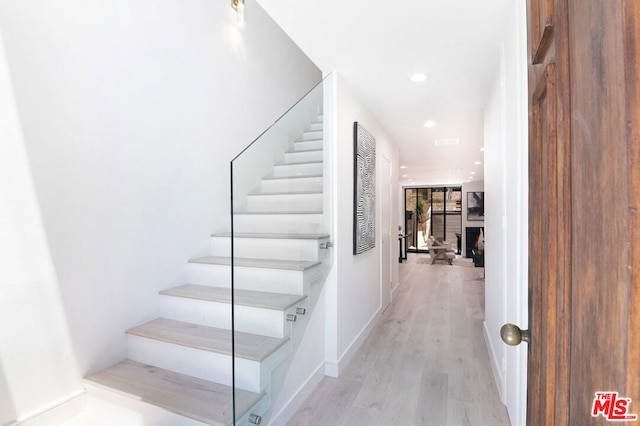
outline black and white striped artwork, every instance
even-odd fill
[[[376,145],[375,138],[364,128],[354,121],[354,239],[353,254],[357,255],[375,247],[375,215],[376,193],[375,183]]]

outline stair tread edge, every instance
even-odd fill
[[[236,305],[253,307],[258,308],[284,311],[305,299],[307,295],[300,295],[277,293],[272,293],[252,290],[236,289],[234,299]],[[230,303],[230,288],[226,287],[218,287],[188,284],[183,285],[160,291],[162,295],[214,302]],[[255,301],[262,298],[267,300]]]

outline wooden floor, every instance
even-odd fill
[[[338,378],[325,377],[287,425],[293,426],[360,425],[450,425],[497,426],[510,424],[505,407],[500,401],[490,365],[482,330],[484,315],[484,289],[483,268],[422,264],[425,254],[410,254],[408,261],[400,265],[401,285],[391,304],[359,351]]]

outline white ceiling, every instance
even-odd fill
[[[438,185],[466,183],[471,175],[475,181],[483,181],[483,165],[473,164],[483,160],[483,106],[498,69],[498,38],[513,0],[408,0],[400,1],[378,0],[256,0],[324,73],[337,69],[351,88],[368,107],[400,148],[400,163],[408,167],[400,171],[415,182]],[[433,140],[441,138],[459,138],[459,145],[436,147]],[[411,83],[410,76],[418,72],[428,74],[427,82]],[[429,119],[439,124],[432,129],[422,126]]]

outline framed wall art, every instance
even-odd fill
[[[467,220],[472,221],[477,221],[484,220],[484,192],[467,192]]]
[[[353,254],[357,255],[375,247],[375,215],[376,193],[375,181],[376,165],[376,142],[374,137],[363,127],[354,121],[354,198],[353,231]]]

